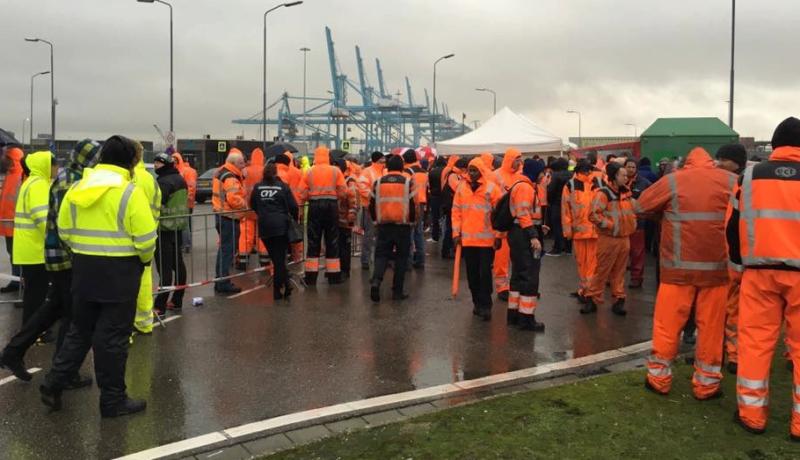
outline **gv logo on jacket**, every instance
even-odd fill
[[[278,193],[278,189],[261,189],[260,192],[260,197],[263,198],[272,198]]]

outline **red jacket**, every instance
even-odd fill
[[[5,155],[9,162],[8,170],[5,175],[0,178],[2,182],[2,188],[0,192],[0,234],[8,237],[13,236],[13,223],[15,215],[15,211],[17,195],[22,182],[23,172],[21,161],[23,157],[23,151],[15,146],[7,149]]]

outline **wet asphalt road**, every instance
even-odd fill
[[[573,290],[576,277],[572,257],[545,258],[542,273],[542,298],[536,317],[548,327],[544,334],[518,331],[505,326],[505,303],[495,302],[494,319],[488,324],[473,317],[464,274],[458,301],[449,297],[451,264],[430,255],[426,269],[409,274],[406,285],[412,297],[404,302],[385,301],[375,307],[368,298],[368,276],[355,258],[352,278],[347,284],[331,287],[321,281],[318,287],[294,294],[289,302],[272,300],[270,287],[230,299],[213,295],[210,285],[192,290],[187,297],[204,296],[206,305],[194,309],[188,301],[181,316],[149,337],[138,337],[130,350],[127,377],[130,396],[148,399],[148,410],[140,415],[108,420],[99,418],[97,387],[66,393],[62,412],[49,414],[38,400],[38,387],[44,372],[35,373],[32,383],[14,381],[0,386],[0,458],[111,458],[213,431],[297,411],[489,375],[595,353],[650,339],[654,290],[652,263],[647,266],[645,288],[629,294],[627,318],[612,316],[608,304],[589,318],[578,313],[579,305],[567,294]],[[5,344],[19,325],[21,310],[0,303],[0,343]],[[48,369],[53,347],[35,345],[26,356],[27,366]],[[265,276],[251,275],[237,282],[247,289],[265,281]],[[91,373],[91,353],[82,372]],[[389,277],[384,283],[384,297],[389,297]],[[430,244],[428,252],[436,254],[437,246]],[[203,265],[201,256],[195,262],[196,268]],[[3,369],[0,379],[9,375]]]

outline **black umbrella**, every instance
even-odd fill
[[[263,152],[265,157],[266,158],[270,158],[286,152],[296,153],[299,150],[291,144],[282,142],[281,142],[270,145],[265,149],[267,150]]]
[[[350,153],[345,151],[337,149],[335,149],[330,151],[330,155],[331,159],[336,160],[345,158]]]
[[[0,128],[0,147],[3,147],[7,145],[22,145],[13,135],[6,131]]]

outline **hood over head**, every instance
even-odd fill
[[[39,177],[47,179],[49,182],[51,175],[51,169],[54,158],[53,154],[48,151],[38,151],[27,156],[24,161],[30,172],[30,177]]]
[[[501,167],[504,172],[511,173],[512,171],[512,164],[517,158],[521,158],[521,153],[518,149],[510,148],[506,150]]]
[[[82,208],[89,207],[102,197],[109,189],[126,186],[130,179],[130,171],[115,165],[107,164],[101,164],[94,168],[85,168],[83,177],[67,194],[66,199],[77,206]]]
[[[479,155],[479,158],[483,161],[485,165],[489,170],[493,170],[494,157],[491,153],[487,152],[484,152]]]
[[[24,153],[22,149],[18,147],[14,146],[7,147],[5,155],[10,159],[16,161],[21,161],[24,155]]]
[[[188,165],[185,161],[182,156],[179,152],[175,151],[176,152],[172,153],[172,157],[176,167],[177,168],[179,169],[185,165],[189,166]]]
[[[705,168],[712,169],[716,167],[712,158],[706,150],[701,147],[696,147],[691,150],[686,159],[684,166],[684,168]]]
[[[485,159],[480,156],[469,161],[468,166],[464,171],[468,171],[468,167],[473,166],[477,168],[480,171],[482,180],[485,184],[487,181],[487,177],[491,171],[487,165],[486,166]]]
[[[523,175],[528,178],[531,182],[536,183],[538,179],[539,174],[543,172],[545,168],[545,163],[541,160],[537,160],[529,158],[524,161],[523,166]]]
[[[263,151],[259,148],[255,148],[251,153],[250,164],[255,167],[263,168],[265,164],[265,160]]]
[[[330,150],[324,146],[320,146],[315,149],[314,154],[314,165],[330,165]]]

